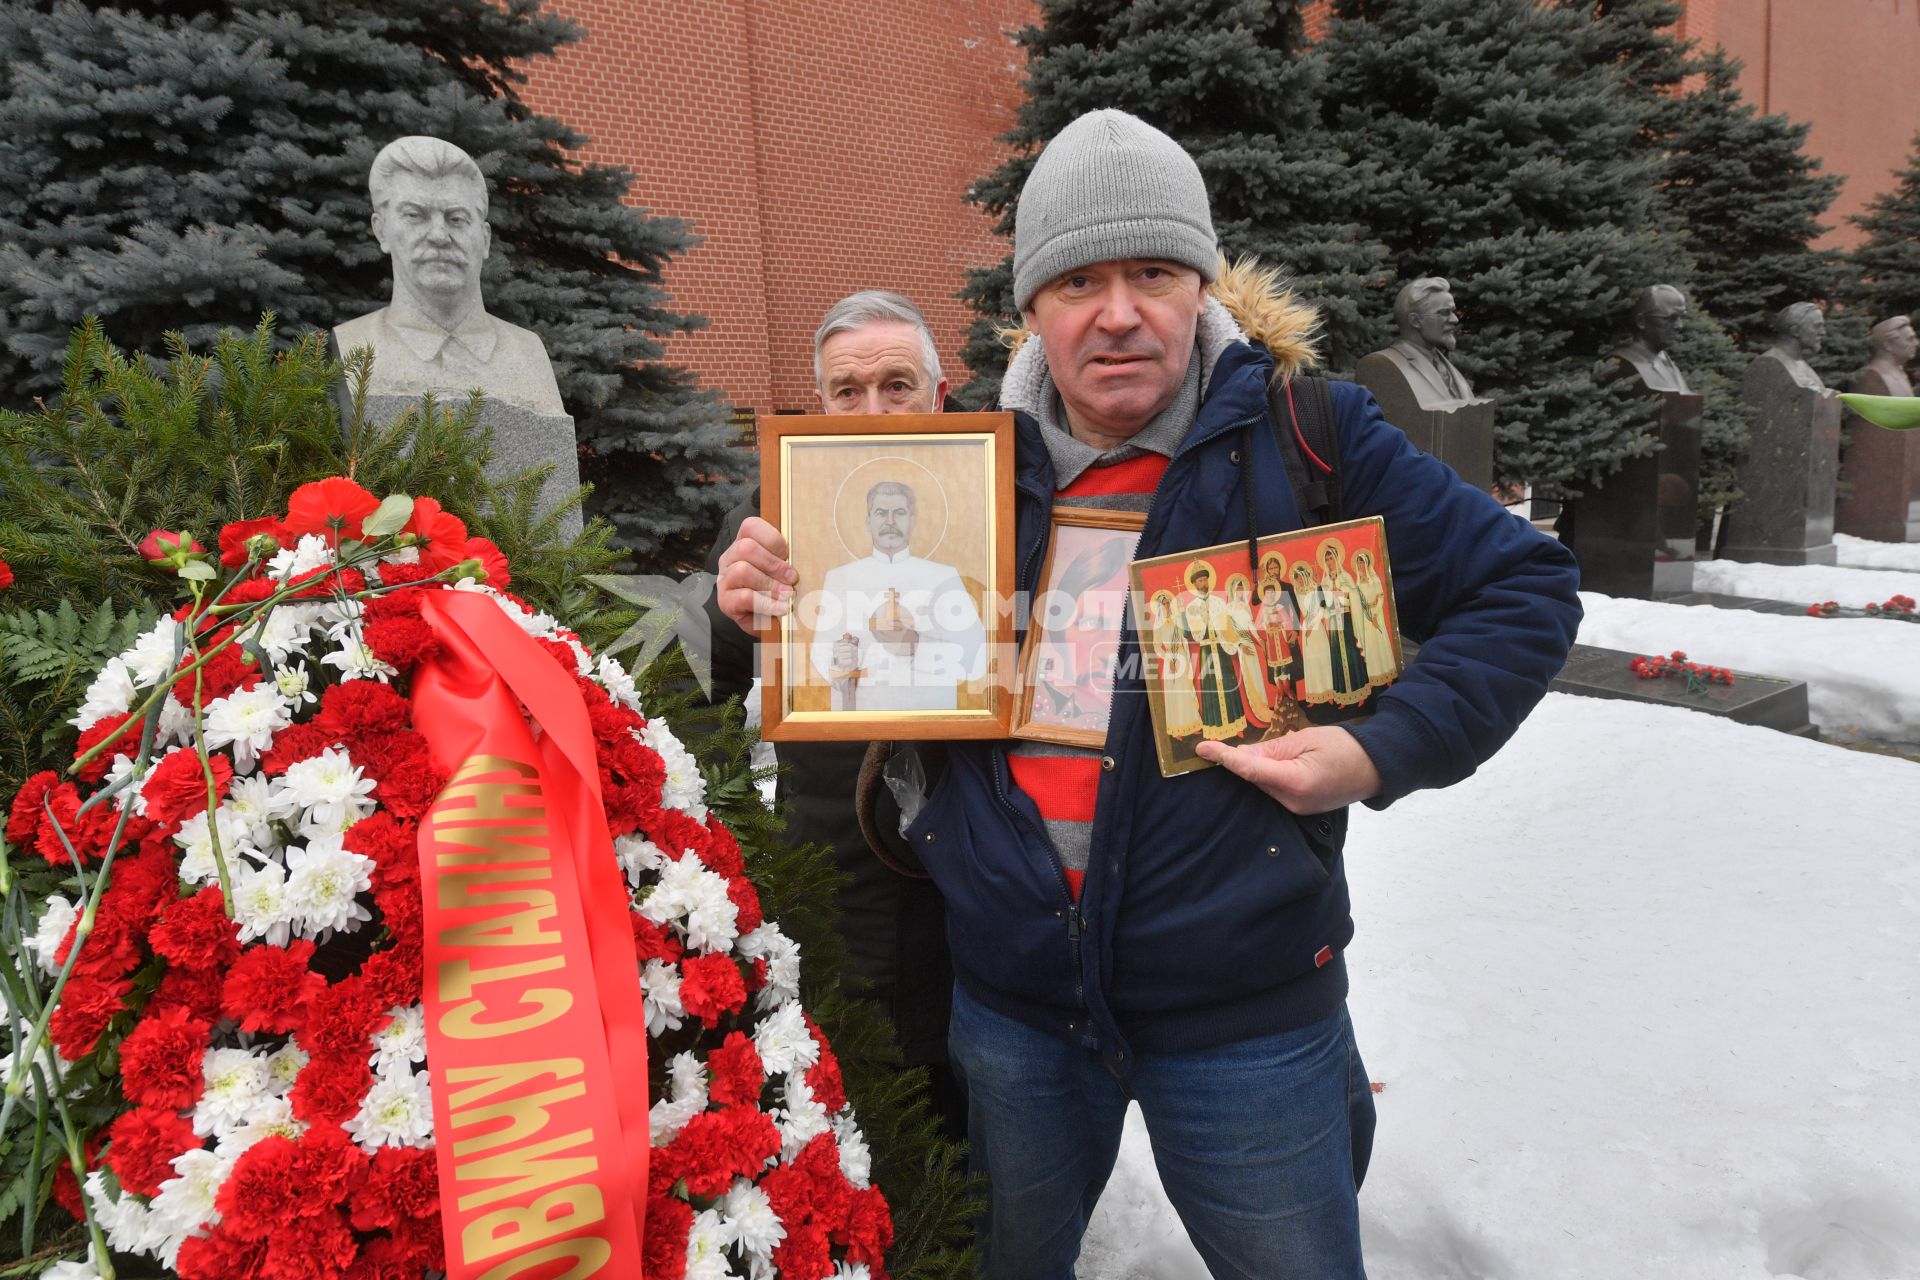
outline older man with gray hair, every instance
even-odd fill
[[[1449,280],[1438,277],[1422,277],[1412,280],[1398,292],[1392,309],[1399,337],[1383,351],[1399,368],[1422,409],[1448,408],[1473,399],[1472,385],[1451,361],[1449,354],[1456,347],[1459,319]]]

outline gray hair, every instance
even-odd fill
[[[442,139],[425,135],[408,135],[387,144],[376,156],[369,171],[368,192],[375,211],[385,210],[389,200],[392,181],[401,173],[429,179],[456,177],[468,180],[477,190],[479,214],[484,218],[488,209],[488,194],[485,176],[471,156],[459,147]]]
[[[897,492],[903,495],[910,513],[917,513],[917,498],[911,486],[901,481],[888,480],[875,483],[868,491],[866,498],[866,508],[870,513],[878,496],[883,492]]]
[[[1793,326],[1807,319],[1820,319],[1824,321],[1824,315],[1815,303],[1803,301],[1791,304],[1780,310],[1775,319],[1775,329],[1777,333],[1790,335]]]
[[[1687,305],[1684,293],[1677,287],[1665,284],[1654,284],[1642,289],[1636,297],[1631,313],[1633,320],[1637,323],[1655,315],[1667,294],[1684,311]]]
[[[1393,317],[1397,325],[1404,327],[1409,323],[1414,308],[1426,299],[1438,294],[1451,292],[1450,282],[1444,278],[1433,276],[1414,278],[1397,293],[1393,306]]]
[[[819,386],[823,373],[820,353],[825,341],[838,334],[856,331],[874,323],[899,323],[913,326],[919,333],[925,372],[932,388],[937,388],[941,378],[941,366],[930,328],[920,310],[907,298],[897,293],[881,290],[866,290],[849,295],[833,305],[826,313],[814,337],[814,369],[816,385],[824,395],[824,389]]]
[[[1914,328],[1912,317],[1907,315],[1897,315],[1883,320],[1875,324],[1870,332],[1874,338],[1889,337],[1898,332],[1903,327]]]

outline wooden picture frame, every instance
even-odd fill
[[[1119,658],[1133,552],[1146,522],[1146,513],[1068,506],[1053,507],[1048,550],[1034,589],[1026,639],[1021,651],[1014,737],[1095,748],[1105,746],[1114,670]]]
[[[769,741],[992,739],[1009,737],[1012,723],[1014,551],[1013,422],[1011,413],[973,414],[782,415],[759,418],[762,516],[785,534],[798,576],[793,609],[761,636],[762,736]]]
[[[1400,676],[1404,663],[1383,519],[1375,516],[1260,538],[1252,561],[1245,541],[1134,561],[1130,569],[1131,597],[1161,772],[1167,778],[1211,766],[1192,749],[1205,738],[1244,746],[1313,725],[1355,720],[1369,714],[1377,694]],[[1197,580],[1203,568],[1209,577],[1204,589]]]

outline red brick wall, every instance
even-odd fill
[[[527,101],[590,136],[584,156],[634,170],[633,203],[690,220],[705,243],[669,266],[665,280],[677,308],[707,316],[709,328],[670,343],[668,354],[738,406],[760,411],[814,408],[811,336],[821,314],[836,299],[859,288],[892,288],[913,298],[929,316],[944,363],[959,382],[966,374],[958,353],[970,313],[955,297],[967,268],[997,261],[1006,250],[964,192],[997,163],[1020,98],[1023,56],[1011,35],[1034,17],[1031,0],[812,0],[804,4],[740,0],[553,0],[553,8],[587,27],[588,37],[534,70]]]

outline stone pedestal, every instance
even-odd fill
[[[1696,394],[1646,392],[1659,401],[1659,453],[1632,460],[1565,507],[1558,528],[1562,541],[1573,551],[1580,564],[1582,588],[1614,596],[1648,599],[1691,591],[1695,543],[1703,397]]]
[[[1853,536],[1884,542],[1920,542],[1920,431],[1897,431],[1877,426],[1849,413],[1845,415],[1839,478],[1848,489],[1836,502],[1835,529]],[[1866,368],[1856,377],[1848,390],[1869,395],[1907,394],[1906,390],[1892,390],[1878,372]]]
[[[1818,736],[1810,721],[1807,686],[1801,682],[1737,671],[1734,685],[1710,685],[1698,693],[1689,693],[1683,681],[1672,679],[1641,679],[1630,672],[1632,653],[1575,643],[1561,672],[1552,683],[1552,691],[1603,698],[1631,700],[1674,706],[1719,716],[1739,723],[1767,727],[1798,736]]]
[[[1790,565],[1837,563],[1832,539],[1840,431],[1841,406],[1832,390],[1814,390],[1795,383],[1782,362],[1763,355],[1750,366],[1742,382],[1742,397],[1754,410],[1750,442],[1739,461],[1735,481],[1744,496],[1729,508],[1723,520],[1720,555],[1733,560]]]
[[[1361,358],[1356,367],[1354,380],[1374,394],[1387,420],[1404,432],[1416,447],[1448,464],[1465,482],[1490,493],[1493,483],[1493,423],[1495,403],[1492,399],[1475,399],[1448,409],[1422,408],[1404,376],[1388,355],[1377,352]]]
[[[483,400],[479,421],[492,431],[492,455],[486,473],[497,483],[550,461],[554,465],[541,488],[540,512],[544,515],[573,493],[580,485],[577,447],[572,416],[540,414],[501,400]],[[366,402],[367,420],[374,425],[385,425],[422,403],[417,397],[393,395],[368,395]],[[559,536],[568,541],[582,531],[583,521],[578,506],[561,516]],[[464,398],[436,398],[436,405],[459,413],[465,407]]]

